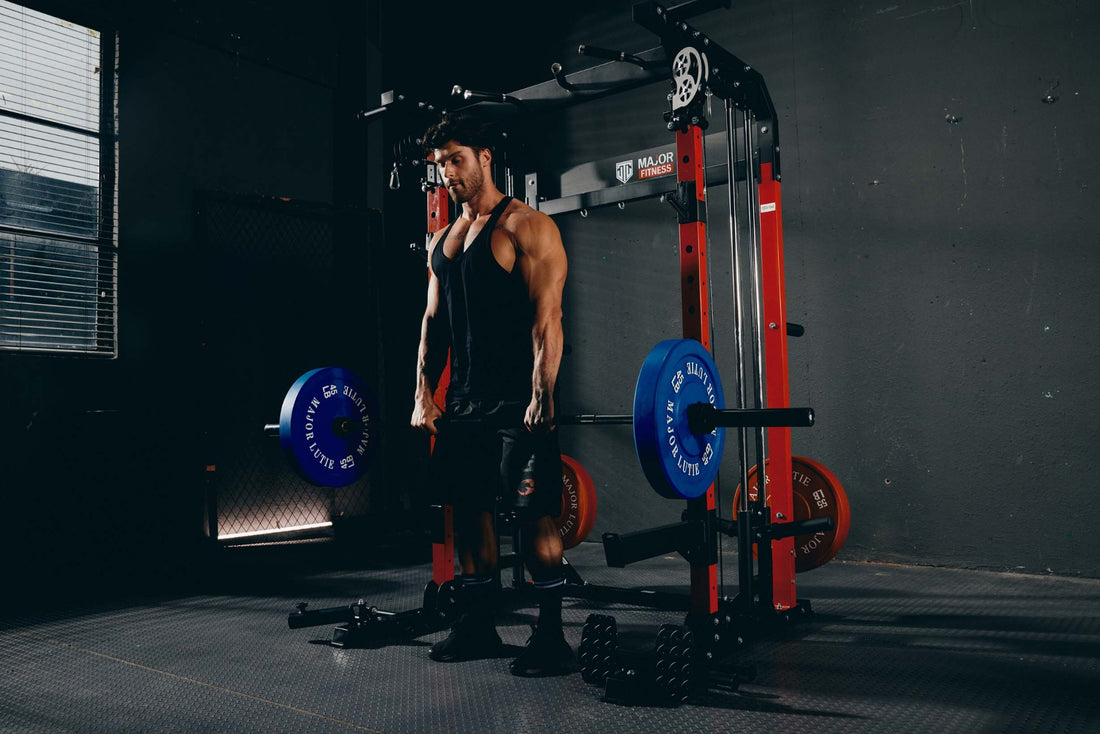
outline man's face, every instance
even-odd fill
[[[433,157],[441,175],[442,182],[451,197],[456,203],[461,204],[473,199],[480,191],[484,183],[484,175],[482,169],[482,157],[488,155],[487,151],[478,152],[468,146],[463,146],[453,141],[449,141],[444,145],[434,150]]]

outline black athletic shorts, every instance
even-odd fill
[[[457,511],[493,511],[499,499],[501,509],[514,509],[521,519],[533,520],[546,515],[557,518],[562,508],[562,472],[557,430],[533,435],[522,425],[526,404],[461,400],[448,405],[446,415],[451,418],[473,418],[483,420],[482,424],[458,423],[441,427],[432,455],[431,475],[435,501],[453,504]]]

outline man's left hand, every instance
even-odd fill
[[[551,395],[544,398],[533,397],[526,411],[524,425],[530,433],[544,433],[552,429],[554,416],[554,402]]]

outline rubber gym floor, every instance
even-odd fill
[[[0,731],[11,734],[30,732],[311,732],[433,733],[438,732],[890,732],[1100,732],[1100,580],[850,562],[839,559],[798,577],[799,597],[811,600],[814,616],[782,638],[756,640],[739,661],[756,666],[756,678],[733,691],[709,691],[682,705],[621,705],[602,701],[603,688],[585,683],[579,674],[547,679],[520,679],[508,674],[508,657],[447,665],[430,662],[427,648],[445,632],[372,648],[341,649],[329,645],[331,626],[289,630],[285,617],[303,600],[313,608],[345,605],[361,596],[379,608],[397,611],[417,607],[431,572],[430,563],[345,563],[318,542],[305,547],[240,548],[222,551],[221,572],[182,593],[107,600],[80,597],[34,609],[29,598],[9,599],[0,618]],[[606,568],[599,543],[584,543],[566,555],[588,583],[686,592],[687,564],[678,557],[661,557],[620,569]],[[624,633],[683,621],[678,613],[565,599],[566,638],[576,647],[590,612],[614,615]],[[524,644],[534,618],[532,608],[501,613],[498,626],[511,656]],[[736,557],[723,556],[726,583],[736,586]]]

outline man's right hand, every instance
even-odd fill
[[[435,425],[435,421],[444,414],[443,412],[434,401],[429,399],[425,401],[422,400],[415,403],[410,423],[414,427],[433,435],[438,435],[438,430]]]

